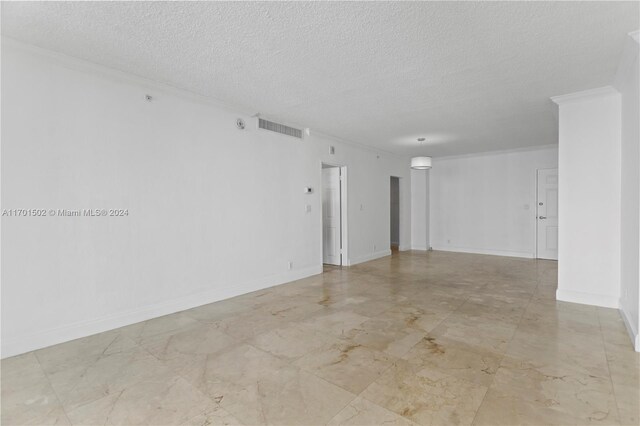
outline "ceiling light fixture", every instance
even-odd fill
[[[422,157],[413,157],[411,160],[411,168],[418,170],[429,170],[432,166],[432,157],[420,156]],[[423,136],[417,139],[421,146],[426,139]]]
[[[413,157],[411,160],[411,167],[412,169],[421,170],[426,170],[431,168],[432,166],[432,158],[430,157]]]

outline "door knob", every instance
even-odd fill
[[[544,216],[539,216],[539,219],[546,219],[546,217]]]

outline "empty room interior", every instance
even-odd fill
[[[640,425],[640,85],[640,2],[154,2],[1,1],[1,425]]]

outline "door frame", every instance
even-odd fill
[[[539,201],[538,197],[539,191],[539,183],[538,179],[539,171],[544,170],[556,170],[560,171],[558,167],[544,167],[542,168],[537,168],[535,171],[535,202],[533,212],[535,223],[534,231],[535,235],[534,241],[535,241],[534,255],[534,259],[547,260],[539,258],[538,247],[539,247],[538,234],[538,228],[539,224],[538,215],[538,209]]]
[[[321,236],[320,241],[320,264],[323,265],[323,230],[322,199],[323,195],[322,180],[322,165],[340,168],[340,245],[341,249],[340,258],[340,266],[349,266],[350,264],[348,253],[348,216],[347,212],[348,208],[347,199],[347,178],[347,166],[320,160],[319,174],[320,190],[320,209],[319,220],[320,224],[319,235]]]

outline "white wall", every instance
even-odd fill
[[[557,300],[609,307],[618,307],[620,287],[621,153],[621,114],[620,95],[615,89],[608,87],[601,89],[553,98],[559,106],[559,263]]]
[[[548,146],[529,150],[505,151],[464,156],[435,158],[430,173],[430,224],[431,246],[436,250],[441,250],[525,257],[535,257],[535,235],[536,169],[557,167],[557,146]]]
[[[640,339],[638,332],[640,325],[638,312],[640,303],[639,287],[640,275],[640,123],[639,45],[638,41],[639,33],[637,32],[628,39],[614,85],[621,95],[621,224],[621,277],[620,308],[637,351],[640,351]]]
[[[429,228],[429,170],[417,170],[411,169],[411,248],[414,250],[428,250],[430,245]]]
[[[352,264],[389,253],[389,175],[402,177],[401,244],[410,244],[410,185],[409,160],[343,143],[315,134],[300,140],[256,129],[250,116],[227,110],[196,96],[83,62],[2,40],[2,209],[59,209],[120,208],[130,210],[128,217],[2,217],[2,356],[8,356],[321,272],[321,161],[348,166],[348,258]],[[235,128],[236,117],[243,117],[250,124],[244,132]],[[309,196],[302,192],[307,185],[316,190]],[[329,145],[336,146],[336,155],[329,155]],[[152,103],[145,100],[146,93],[153,95]],[[305,204],[311,204],[311,213],[305,213]]]

